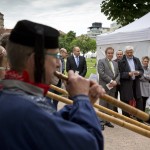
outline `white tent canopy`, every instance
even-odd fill
[[[96,57],[96,52],[94,53],[90,51],[84,55],[87,59],[88,58]]]
[[[98,59],[103,58],[105,49],[110,46],[114,48],[115,50],[116,51],[120,49],[124,50],[125,46],[130,45],[134,46],[135,50],[135,56],[139,57],[140,58],[143,56],[148,55],[149,57],[150,53],[150,13],[149,13],[144,16],[125,26],[111,33],[101,34],[103,35],[98,35],[96,39],[97,45],[97,55]]]

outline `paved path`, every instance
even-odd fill
[[[105,148],[104,150],[150,150],[150,138],[148,138],[133,132],[127,129],[120,127],[116,125],[115,126],[114,128],[105,127],[105,129],[106,130],[102,131],[104,136]],[[59,103],[59,108],[61,108],[64,104],[63,105],[60,101]]]
[[[124,128],[120,127],[116,125],[115,124],[115,128],[113,128],[105,127],[105,130],[103,132],[105,143],[105,150],[150,150],[150,138],[145,137],[134,132]]]

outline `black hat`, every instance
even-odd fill
[[[59,31],[51,27],[41,24],[33,22],[26,20],[22,20],[18,22],[17,22],[16,26],[15,26],[10,35],[9,40],[17,44],[20,44],[26,46],[33,47],[35,52],[35,69],[34,74],[35,78],[35,82],[39,83],[42,79],[42,76],[43,78],[45,73],[44,64],[44,49],[54,49],[59,47],[59,41],[58,43],[59,35]]]
[[[38,36],[42,36],[44,40],[44,48],[58,48],[58,40],[59,32],[55,29],[51,27],[41,24],[40,24],[26,20],[22,20],[18,22],[12,31],[10,36],[9,40],[15,43],[23,45],[28,46],[34,47],[36,42],[36,40]]]

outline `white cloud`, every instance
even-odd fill
[[[87,34],[88,29],[92,24],[94,22],[101,22],[103,25],[103,27],[109,27],[111,22],[107,20],[105,16],[100,12],[100,6],[101,0],[75,0],[58,0],[60,1],[52,0],[1,0],[0,11],[4,14],[4,18],[5,22],[4,21],[5,28],[13,28],[16,23],[18,20],[27,19],[37,22],[45,24],[56,28],[63,31],[64,32],[68,32],[71,30],[77,33],[77,35],[83,34]]]

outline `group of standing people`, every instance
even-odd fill
[[[120,100],[127,104],[131,105],[134,107],[143,111],[145,111],[146,101],[147,99],[150,95],[150,71],[148,67],[149,60],[148,56],[143,57],[141,63],[139,59],[140,58],[135,57],[134,54],[134,50],[133,46],[127,46],[126,45],[124,53],[121,49],[116,52],[116,58],[117,59],[113,60],[114,53],[114,49],[111,47],[106,48],[105,53],[106,57],[103,59],[99,59],[97,68],[99,75],[99,84],[102,85],[105,90],[107,94],[113,97],[118,98],[118,91],[120,95]],[[117,112],[117,108],[114,106],[101,99],[100,100],[100,105],[101,105]],[[104,125],[111,127],[114,127],[111,123],[104,121]],[[122,114],[128,117],[131,117],[129,113],[122,111]],[[137,118],[137,120],[142,122],[143,121]]]
[[[61,69],[60,73],[61,71],[64,75],[65,74],[65,70],[68,74],[69,70],[73,70],[74,72],[75,73],[83,77],[85,77],[87,72],[87,66],[85,57],[80,55],[80,48],[76,46],[73,48],[72,55],[68,56],[67,50],[65,48],[61,48],[60,51],[61,68],[60,71]],[[66,63],[65,61],[66,58]]]

